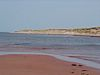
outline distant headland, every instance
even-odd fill
[[[16,33],[20,33],[33,34],[57,34],[70,35],[76,35],[89,36],[100,36],[100,27],[93,27],[89,28],[81,28],[69,29],[65,28],[67,29],[49,29],[37,30],[29,29],[25,29],[17,31],[14,32]]]

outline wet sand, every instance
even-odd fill
[[[100,75],[100,70],[88,67],[78,63],[70,62],[66,62],[55,58],[51,56],[43,55],[39,55],[23,54],[12,54],[8,55],[0,55],[0,75]]]
[[[95,57],[95,59],[91,59],[91,57],[88,56],[68,56],[68,57],[72,57],[73,58],[83,59],[83,60],[93,61],[98,63],[100,63],[100,61],[99,60],[96,60],[96,59],[99,59]],[[92,58],[93,58],[93,57]]]

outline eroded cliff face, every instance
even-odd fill
[[[100,27],[95,27],[91,28],[85,28],[71,29],[66,29],[68,28],[64,29],[48,29],[40,30],[26,29],[18,31],[15,32],[18,33],[25,33],[38,34],[62,34],[75,35],[85,35],[96,36],[100,36]]]

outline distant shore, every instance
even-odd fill
[[[38,30],[28,29],[20,30],[13,33],[18,33],[31,34],[51,34],[54,35],[52,34],[57,35],[55,34],[59,35],[57,34],[66,35],[70,35],[83,36],[95,36],[100,37],[100,27],[94,27],[90,28],[85,28],[71,29],[50,29]]]

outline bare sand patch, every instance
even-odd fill
[[[100,75],[100,71],[99,73],[100,70],[95,69],[93,68],[87,67],[81,64],[72,62],[67,62],[60,60],[57,59],[51,56],[45,55],[39,55],[23,54],[11,54],[9,55],[0,55],[0,75]]]

